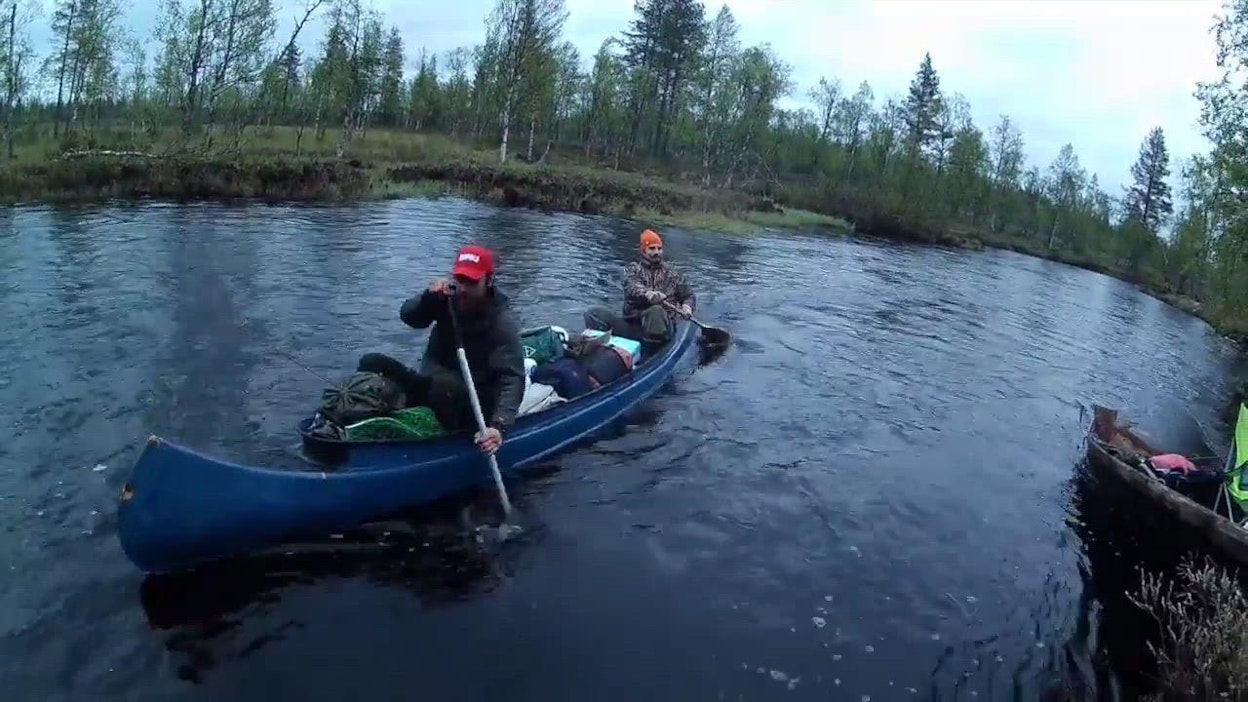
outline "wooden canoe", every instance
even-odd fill
[[[1130,428],[1127,422],[1120,420],[1116,410],[1094,405],[1094,416],[1088,432],[1087,453],[1090,465],[1097,476],[1114,480],[1126,486],[1204,541],[1209,547],[1236,564],[1248,565],[1248,530],[1221,514],[1173,489],[1139,465],[1141,459],[1165,453]],[[1227,496],[1223,495],[1222,507],[1225,511]]]

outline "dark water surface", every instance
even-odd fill
[[[731,327],[737,344],[720,362],[687,371],[620,436],[566,455],[550,474],[518,489],[520,507],[544,528],[495,563],[416,542],[378,559],[270,563],[228,576],[154,588],[125,559],[115,538],[114,500],[143,439],[151,432],[236,461],[289,462],[293,428],[325,385],[311,373],[336,376],[370,350],[417,358],[423,339],[396,319],[399,303],[445,269],[456,247],[472,235],[501,251],[507,285],[529,325],[553,322],[576,328],[585,305],[618,300],[613,278],[634,253],[635,225],[604,219],[510,211],[445,199],[331,208],[144,206],[72,211],[17,210],[0,223],[0,423],[13,428],[0,447],[0,563],[0,688],[13,700],[804,699],[1037,699],[1073,678],[1104,693],[1112,686],[1096,649],[1102,648],[1075,478],[1087,403],[1119,405],[1180,450],[1226,436],[1215,416],[1232,353],[1201,322],[1104,276],[1002,252],[969,253],[782,233],[742,238],[667,232],[669,249],[700,290],[705,321]]]

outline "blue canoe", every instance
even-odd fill
[[[124,552],[143,572],[158,573],[184,569],[203,561],[224,558],[348,530],[368,522],[386,519],[469,488],[492,483],[487,463],[466,434],[419,440],[345,442],[308,435],[311,417],[298,424],[305,454],[322,464],[324,471],[288,470],[247,466],[218,460],[154,436],[148,440],[118,501],[118,535]],[[515,475],[585,440],[658,391],[673,374],[698,333],[693,324],[678,323],[673,341],[625,376],[576,399],[518,418],[497,456],[503,475]]]

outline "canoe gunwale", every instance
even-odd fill
[[[1113,442],[1114,434],[1134,443],[1137,448],[1153,456],[1162,452],[1117,419],[1118,411],[1095,405],[1094,418],[1086,434],[1088,463],[1101,475],[1108,475],[1163,509],[1181,524],[1199,534],[1215,550],[1238,565],[1248,566],[1248,531],[1231,520],[1169,487],[1164,482],[1133,467],[1120,456],[1123,450]]]

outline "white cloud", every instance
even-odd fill
[[[1161,125],[1176,160],[1206,148],[1198,129],[1199,105],[1193,95],[1196,81],[1212,78],[1216,71],[1211,25],[1219,0],[880,0],[726,0],[742,28],[743,43],[769,42],[793,68],[799,91],[787,101],[791,106],[805,100],[805,91],[822,76],[839,78],[848,91],[865,79],[873,86],[878,102],[888,95],[903,95],[925,52],[930,52],[945,89],[966,95],[977,123],[987,130],[1003,112],[1013,117],[1023,131],[1030,161],[1045,168],[1065,142],[1071,142],[1086,168],[1097,175],[1111,195],[1118,195],[1147,130]],[[437,52],[482,41],[484,20],[493,0],[435,3],[428,0],[375,0],[374,6],[403,31],[413,60],[420,45]],[[633,16],[633,0],[566,0],[570,14],[565,33],[588,61],[603,40],[622,31]],[[287,27],[303,0],[282,0],[279,4]],[[308,46],[318,41],[322,26],[309,27]],[[707,1],[707,15],[714,15],[720,3]]]
[[[1193,95],[1196,81],[1212,78],[1215,71],[1213,39],[1208,30],[1219,7],[1217,0],[1144,1],[1044,0],[1038,2],[975,0],[883,0],[876,2],[729,0],[728,4],[741,19],[745,39],[771,42],[794,67],[794,77],[807,87],[822,75],[837,76],[850,90],[862,79],[870,81],[878,98],[904,93],[925,52],[930,52],[945,89],[965,94],[978,124],[987,129],[1001,113],[1012,115],[1023,131],[1032,163],[1046,166],[1065,142],[1071,141],[1084,164],[1116,196],[1147,130],[1159,125],[1166,131],[1172,154],[1182,157],[1205,148],[1196,123],[1200,107]]]

